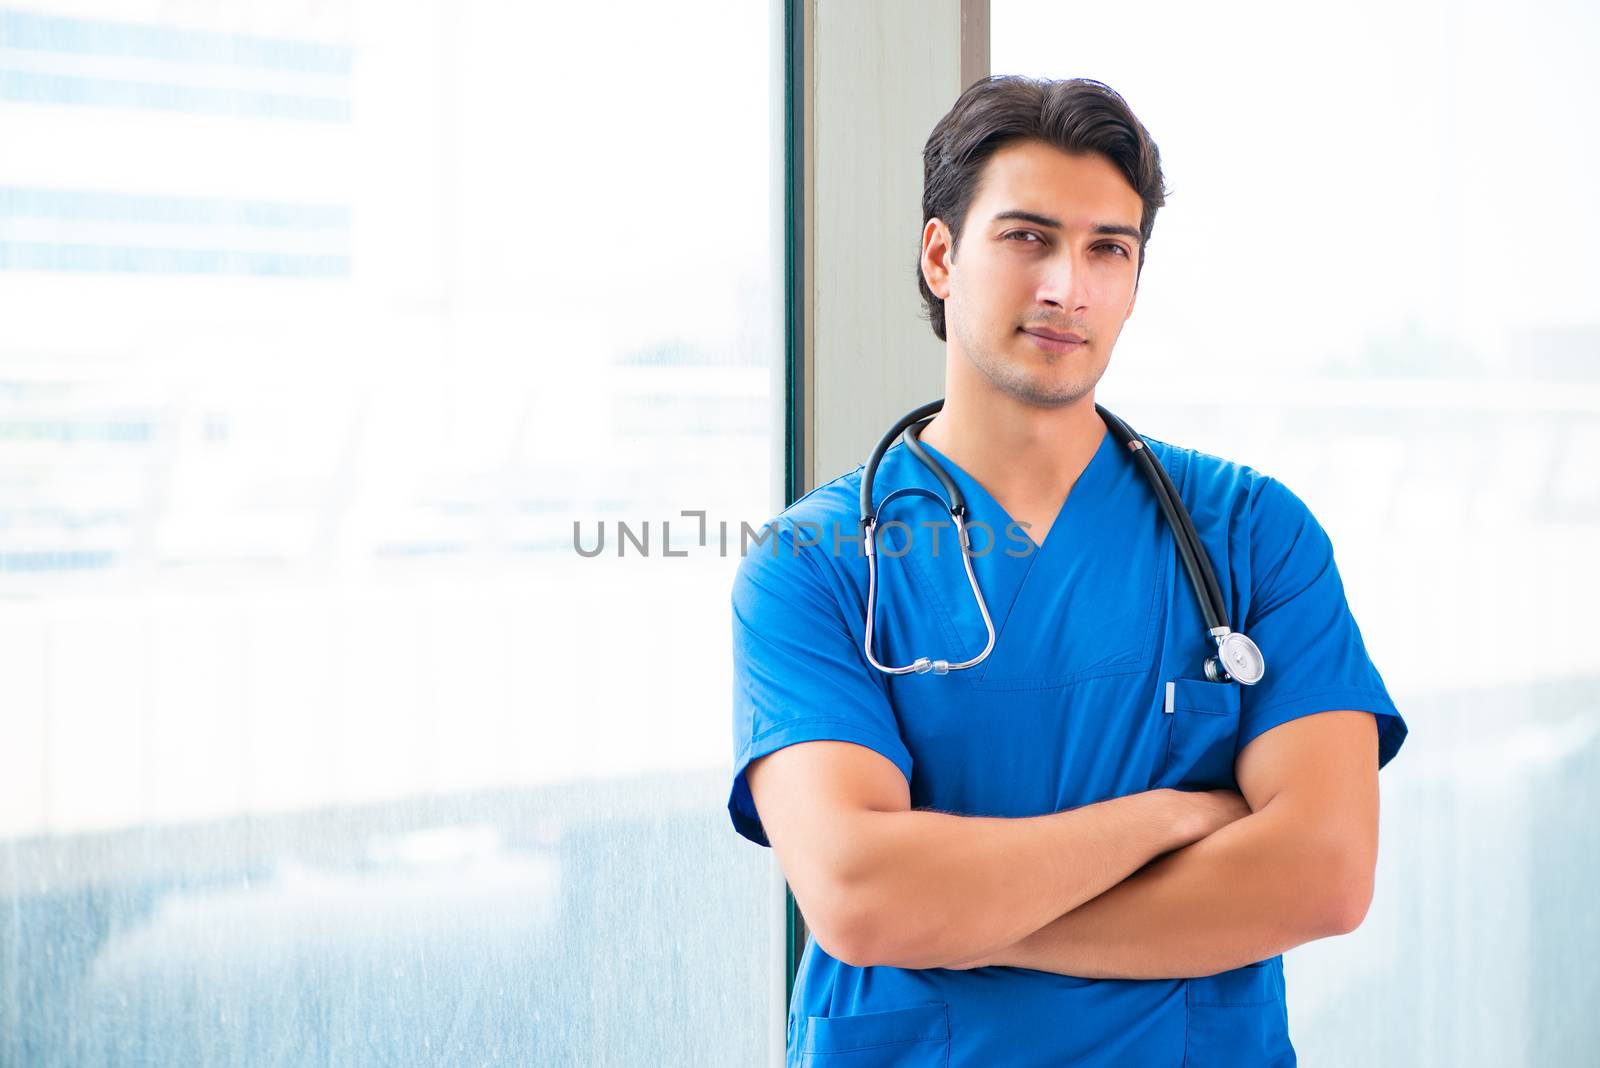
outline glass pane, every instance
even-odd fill
[[[736,2],[614,6],[438,3],[109,5],[66,2],[0,13],[0,633],[0,1065],[757,1064],[769,1051],[771,986],[784,964],[771,858],[727,832],[728,592],[738,552],[718,550],[720,527],[773,512],[780,502],[783,213],[781,7]]]
[[[1415,6],[1365,2],[1302,14],[1260,4],[1102,6],[993,0],[993,71],[1103,80],[1123,94],[1159,143],[1171,196],[1158,214],[1137,304],[1097,395],[1150,435],[1224,456],[1278,477],[1305,499],[1331,535],[1354,615],[1412,734],[1384,773],[1376,901],[1355,934],[1308,944],[1285,956],[1291,1032],[1305,1064],[1498,1066],[1588,1063],[1600,1047],[1600,979],[1587,948],[1600,943],[1594,782],[1600,771],[1600,667],[1588,610],[1599,595],[1600,326],[1592,300],[1600,284],[1600,223],[1587,177],[1600,162],[1596,12],[1573,4]]]

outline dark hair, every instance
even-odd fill
[[[987,162],[1002,146],[1018,140],[1040,140],[1071,154],[1099,153],[1119,168],[1143,202],[1137,270],[1141,270],[1156,214],[1169,191],[1164,188],[1158,148],[1122,97],[1108,86],[1093,79],[1052,80],[997,74],[969,86],[933,128],[924,148],[923,230],[931,218],[941,218],[952,232],[952,258],[959,243],[965,219]],[[944,301],[933,294],[922,273],[920,235],[916,275],[928,319],[941,342],[946,339]]]

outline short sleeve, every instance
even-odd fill
[[[1250,552],[1251,595],[1242,630],[1261,650],[1267,667],[1261,683],[1241,689],[1241,720],[1235,753],[1266,730],[1301,716],[1332,710],[1363,710],[1375,714],[1379,731],[1378,767],[1384,766],[1400,748],[1408,730],[1367,650],[1349,607],[1328,536],[1304,503],[1279,481],[1265,477],[1250,507]]]
[[[796,554],[792,531],[779,522],[773,539],[754,542],[737,570],[732,592],[733,712],[733,783],[727,807],[735,829],[759,845],[770,845],[755,808],[745,775],[750,762],[788,745],[815,740],[841,740],[868,747],[892,761],[910,782],[913,761],[902,739],[884,681],[867,660],[847,619],[834,583],[843,581],[805,550]]]

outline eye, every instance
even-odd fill
[[[1113,243],[1105,243],[1098,247],[1103,248],[1109,248],[1114,249],[1121,254],[1123,258],[1129,258],[1129,254],[1126,248],[1120,245]]]
[[[1004,235],[1003,239],[1008,240],[1019,235],[1037,239],[1038,235],[1030,231],[1011,231]]]

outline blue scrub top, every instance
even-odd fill
[[[1242,465],[1145,438],[1178,487],[1214,565],[1234,625],[1255,640],[1266,660],[1265,679],[1254,687],[1206,682],[1202,665],[1214,646],[1150,483],[1108,430],[1037,551],[983,487],[929,444],[966,495],[970,519],[993,530],[993,548],[972,561],[998,636],[990,656],[973,669],[889,677],[871,666],[862,652],[868,569],[858,544],[860,467],[808,493],[767,525],[741,561],[732,591],[734,776],[728,812],[741,835],[768,845],[744,775],[749,762],[789,744],[838,739],[869,747],[893,762],[908,779],[912,807],[983,816],[1032,817],[1160,787],[1238,789],[1232,769],[1237,752],[1263,731],[1298,717],[1336,709],[1366,710],[1378,716],[1380,768],[1395,755],[1407,733],[1349,610],[1328,537],[1304,504],[1281,483]],[[808,937],[788,1014],[789,1065],[886,1065],[1277,1066],[1297,1063],[1288,1032],[1281,956],[1207,978],[1103,981],[1006,966],[966,970],[854,967],[837,961]],[[883,508],[879,523],[903,522],[881,534],[881,554],[874,650],[880,663],[899,667],[922,655],[957,662],[979,654],[987,638],[943,504],[909,495]],[[941,490],[934,476],[899,443],[885,454],[875,484],[877,501],[903,485]],[[1173,712],[1165,712],[1167,683],[1173,683]]]

